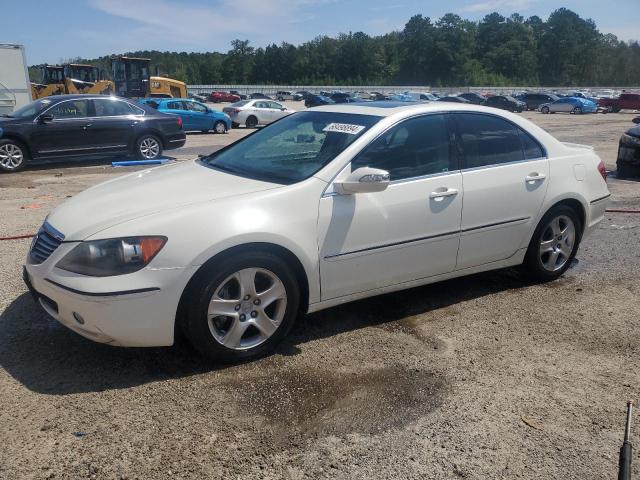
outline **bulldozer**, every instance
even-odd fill
[[[100,70],[96,67],[91,65],[77,64],[66,64],[62,66],[42,65],[38,66],[40,73],[41,83],[31,83],[33,100],[53,95],[66,94],[112,94],[115,89],[113,81],[103,79]]]
[[[142,58],[120,56],[111,58],[112,73],[112,77],[115,84],[115,91],[116,95],[130,98],[145,97],[168,98],[187,98],[186,84],[181,81],[158,75],[154,76],[150,76],[150,64],[151,60],[147,58]]]

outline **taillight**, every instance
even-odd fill
[[[183,122],[182,118],[178,116],[177,119],[177,126],[178,124],[179,128],[182,128],[183,126]]]
[[[601,160],[599,163],[597,168],[603,179],[606,183],[607,177],[608,175],[603,161]]]

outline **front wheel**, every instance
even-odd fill
[[[26,148],[20,143],[12,139],[0,139],[0,171],[7,172],[17,172],[25,168],[27,159]]]
[[[550,111],[549,107],[545,106],[541,108],[541,113],[545,114],[549,114],[550,112]]]
[[[574,209],[565,205],[560,205],[553,208],[543,216],[534,233],[527,251],[524,264],[530,274],[541,281],[549,281],[558,278],[568,269],[577,251],[580,242],[582,229],[580,221]]]
[[[162,154],[162,144],[159,138],[151,134],[147,134],[142,136],[137,140],[136,145],[136,150],[135,152],[137,157],[144,160],[153,160],[159,158]]]
[[[582,114],[582,110],[581,107],[574,107],[574,109],[570,112],[573,114]]]
[[[193,346],[204,355],[212,359],[230,362],[258,357],[271,351],[286,335],[292,326],[298,313],[300,295],[297,279],[289,266],[281,257],[265,252],[247,252],[228,257],[205,268],[197,274],[187,300],[189,305],[184,323],[185,331]]]
[[[222,134],[226,133],[227,129],[227,128],[224,122],[220,121],[217,121],[214,125],[214,129],[215,133],[220,134]]]

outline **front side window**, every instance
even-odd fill
[[[446,172],[453,169],[450,160],[450,145],[448,125],[445,115],[427,115],[407,120],[393,127],[375,140],[360,153],[352,162],[352,171],[362,167],[378,168],[388,171],[392,181]]]
[[[197,112],[204,113],[208,110],[206,107],[198,103],[194,102],[185,102],[188,110]]]
[[[105,99],[94,99],[95,116],[126,116],[134,114],[134,113],[131,107],[128,103],[117,100]]]
[[[478,114],[454,114],[462,147],[464,152],[465,168],[475,168],[524,160],[524,155],[517,127],[509,122],[497,116]]]
[[[88,102],[85,100],[73,100],[71,101],[64,101],[56,105],[49,110],[48,113],[52,114],[55,119],[83,118],[88,116]]]
[[[203,162],[210,167],[241,176],[275,183],[290,184],[301,181],[313,175],[329,163],[371,127],[381,119],[377,116],[326,112],[303,111],[286,117],[207,157]]]

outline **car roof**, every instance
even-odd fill
[[[129,99],[112,95],[90,94],[65,94],[61,95],[55,95],[38,99],[39,100],[49,100],[53,102],[57,103],[63,100],[84,99],[108,98],[112,98],[120,100],[130,101]]]
[[[415,113],[448,112],[463,111],[467,112],[496,113],[496,109],[468,103],[446,102],[410,102],[388,101],[374,101],[372,102],[356,102],[344,104],[335,104],[313,107],[313,111],[320,111],[338,113],[345,113],[380,116],[385,117],[403,113],[410,114]]]

